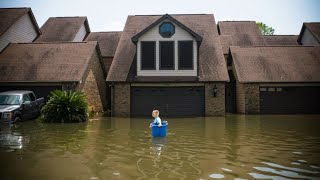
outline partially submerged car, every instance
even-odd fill
[[[40,115],[41,111],[41,108],[44,104],[44,98],[41,98],[37,99],[35,95],[32,91],[8,91],[6,92],[1,92],[0,95],[0,121],[3,122],[10,122],[15,123],[15,122],[27,120],[36,118]]]

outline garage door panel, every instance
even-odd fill
[[[131,111],[133,116],[151,116],[151,111],[155,109],[159,110],[162,117],[171,116],[203,116],[204,112],[204,87],[133,87],[131,91]]]
[[[260,91],[260,113],[265,114],[320,114],[320,106],[318,105],[320,101],[320,87],[282,87],[280,92],[276,91],[272,92],[268,91],[269,88],[267,88],[267,91]]]

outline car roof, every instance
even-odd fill
[[[32,91],[20,90],[16,90],[14,91],[10,91],[0,92],[0,95],[16,95],[23,94],[34,93]]]

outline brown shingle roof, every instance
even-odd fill
[[[101,51],[101,55],[104,57],[113,57],[117,48],[121,35],[122,32],[91,32],[86,39],[86,41],[98,41],[99,46]]]
[[[261,33],[255,21],[221,21],[223,22],[218,22],[218,26],[220,34],[221,35],[228,35],[232,36],[232,44],[235,46],[248,46],[263,45],[263,38]]]
[[[266,35],[268,36],[263,36],[265,46],[266,45],[299,45],[297,39],[298,39],[298,35]]]
[[[233,46],[232,40],[232,36],[230,35],[220,35],[219,38],[220,36],[220,41],[222,48],[224,54],[228,54],[229,48],[231,46]]]
[[[37,34],[41,34],[39,28],[35,19],[32,12],[31,8],[0,8],[0,36],[6,32],[16,21],[26,14],[29,13],[29,15],[31,19],[32,20],[36,30],[39,33]]]
[[[199,81],[229,81],[226,64],[224,59],[214,18],[212,14],[208,14],[206,15],[172,15],[172,17],[196,33],[203,37],[203,40],[199,49]],[[128,16],[128,18],[124,30],[120,39],[116,53],[107,78],[107,81],[111,82],[114,81],[123,82],[127,80],[129,72],[135,56],[136,51],[136,47],[131,40],[131,38],[156,21],[163,16],[153,15],[155,16]]]
[[[305,29],[306,28],[310,29],[309,30],[314,36],[318,41],[320,45],[320,22],[310,22],[308,23],[303,23],[303,24],[298,40],[298,42],[300,42]]]
[[[79,42],[77,43],[11,43],[0,55],[0,82],[57,82],[80,81],[94,52],[96,52],[97,42]]]
[[[85,23],[86,29],[89,33],[90,31],[88,23],[88,22],[86,17],[50,17],[41,28],[42,35],[37,39],[36,38],[36,42],[60,42],[73,41],[73,40],[81,27],[83,23]]]
[[[243,83],[250,82],[320,82],[320,46],[313,46],[279,47],[271,47],[246,47],[248,48],[232,47],[230,49],[231,53],[236,76],[238,81]]]

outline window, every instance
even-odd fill
[[[263,87],[261,87],[260,90],[262,92],[266,92],[267,90],[267,88]]]
[[[170,69],[170,70],[174,69],[174,42],[172,41],[163,41],[159,43],[160,57],[160,69]]]
[[[23,102],[30,101],[31,101],[31,99],[29,95],[28,94],[24,94],[23,97]]]
[[[35,101],[36,99],[33,93],[29,93],[29,95],[31,99],[31,101]]]
[[[141,42],[141,69],[144,70],[155,70],[156,66],[155,65],[155,59],[156,61],[155,54],[155,44],[157,44],[153,41],[143,41],[145,42]]]
[[[163,22],[159,27],[159,33],[162,37],[166,38],[170,38],[173,34],[174,36],[175,31],[175,27],[172,23],[168,22]]]
[[[192,70],[193,68],[193,41],[180,41],[178,42],[179,46],[178,50],[179,52],[179,69],[186,70]]]

